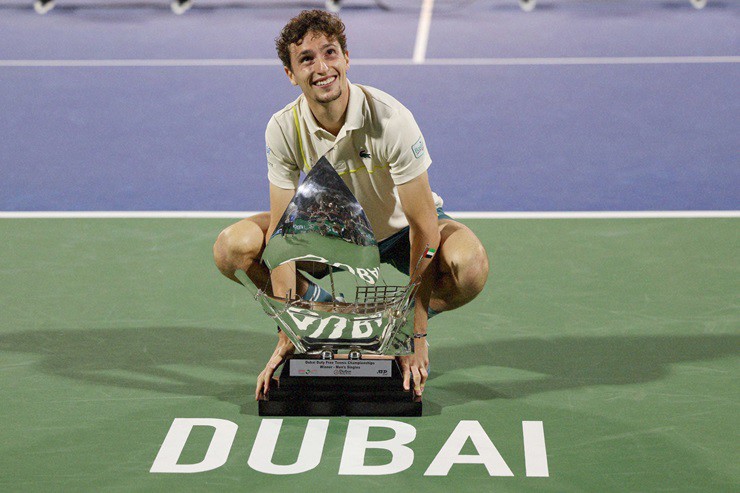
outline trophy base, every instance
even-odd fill
[[[354,364],[348,360],[320,360],[295,357],[286,359],[277,385],[273,384],[266,397],[258,402],[259,416],[386,416],[409,417],[422,415],[422,402],[420,397],[416,397],[413,392],[404,390],[402,374],[396,360],[357,360],[356,365],[363,361],[364,367],[356,371],[357,377],[350,373],[343,376],[331,376],[339,372],[346,372],[345,367]],[[390,376],[367,376],[371,372],[384,373],[389,366]],[[322,371],[317,367],[315,371],[304,369],[307,362],[315,366],[322,365]],[[373,362],[384,362],[384,367],[379,370],[374,370]]]

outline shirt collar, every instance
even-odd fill
[[[350,92],[346,118],[343,129],[347,131],[358,129],[364,127],[364,109],[366,98],[360,87],[352,84],[348,81]]]
[[[340,130],[336,138],[338,139],[344,136],[349,131],[362,128],[365,120],[364,109],[366,101],[365,95],[361,88],[353,84],[348,79],[349,93],[349,98],[344,125]],[[311,111],[305,96],[304,96],[301,102],[301,112],[306,115],[305,120],[309,132],[315,135],[322,132],[331,135],[327,131],[320,127]]]

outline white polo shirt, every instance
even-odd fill
[[[425,172],[431,163],[422,134],[410,111],[393,97],[375,88],[350,83],[349,99],[345,123],[336,137],[318,125],[303,94],[271,117],[266,130],[266,146],[269,181],[282,189],[297,189],[301,169],[306,174],[321,157],[326,157],[358,200],[367,214],[377,240],[381,241],[408,225],[399,200],[396,186],[407,182]],[[442,199],[433,193],[436,208],[442,206]]]

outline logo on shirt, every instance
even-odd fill
[[[269,146],[270,145],[266,145],[266,154],[268,157],[271,153],[271,150]]]
[[[371,155],[365,148],[361,149],[359,154],[362,159],[367,159],[371,158]]]
[[[416,158],[419,158],[424,155],[425,149],[424,144],[423,137],[419,137],[417,141],[411,148]]]

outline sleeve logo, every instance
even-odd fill
[[[425,149],[424,144],[423,137],[419,137],[419,138],[415,144],[411,147],[414,154],[416,158],[419,158],[424,155]]]

